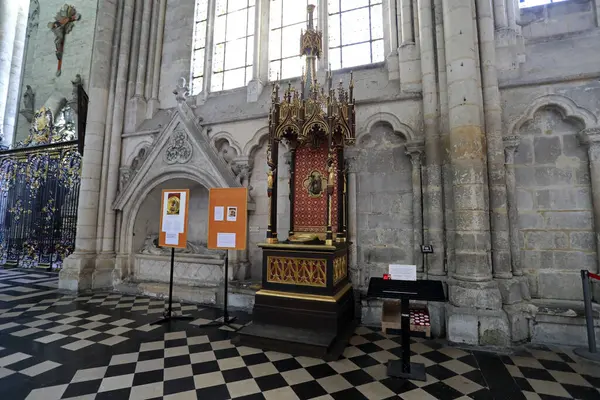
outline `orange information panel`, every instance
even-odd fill
[[[242,250],[246,249],[247,235],[247,188],[211,188],[209,193],[208,234],[208,249],[235,250]]]
[[[159,237],[159,246],[164,247],[181,248],[185,248],[187,244],[188,221],[189,189],[183,189],[181,190],[162,190],[161,207]]]

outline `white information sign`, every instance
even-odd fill
[[[416,265],[411,265],[389,264],[389,272],[392,280],[415,281],[417,280],[416,269]]]
[[[177,233],[166,233],[165,236],[165,244],[170,245],[178,245],[179,243],[179,234]]]
[[[234,233],[217,233],[217,247],[222,248],[232,248],[236,247],[236,234]]]
[[[224,207],[222,206],[218,206],[214,207],[214,220],[217,221],[223,221],[224,219]]]
[[[187,196],[186,192],[165,192],[163,205],[164,203],[162,226],[162,231],[168,234],[176,234],[183,233],[185,229],[185,215]]]

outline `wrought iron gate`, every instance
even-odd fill
[[[80,183],[81,154],[85,125],[85,112],[87,108],[87,96],[80,87],[77,108],[81,112],[76,133],[74,112],[69,105],[64,106],[55,119],[50,110],[42,108],[35,114],[27,140],[18,144],[16,149],[0,152],[0,265],[26,267],[45,267],[49,269],[59,269],[64,259],[74,250],[78,202]]]

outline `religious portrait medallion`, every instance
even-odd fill
[[[180,194],[178,193],[171,193],[168,195],[167,206],[167,215],[179,215],[180,211]]]
[[[316,170],[313,170],[304,181],[303,184],[304,187],[307,191],[310,197],[315,198],[321,197],[327,184],[327,182],[320,171]]]

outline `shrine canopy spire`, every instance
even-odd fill
[[[300,39],[300,56],[306,58],[301,80],[301,87],[299,91],[289,83],[280,98],[280,89],[278,81],[274,83],[271,98],[272,102],[269,117],[270,121],[269,126],[271,140],[287,140],[300,145],[305,144],[317,144],[324,140],[328,141],[330,147],[342,147],[346,145],[354,144],[356,137],[355,108],[353,91],[354,87],[353,78],[351,72],[349,86],[346,90],[341,79],[336,91],[333,85],[333,79],[331,71],[327,71],[326,88],[318,83],[316,64],[322,53],[322,32],[315,29],[313,21],[315,6],[311,4],[307,6],[308,19],[306,31],[302,31]]]

